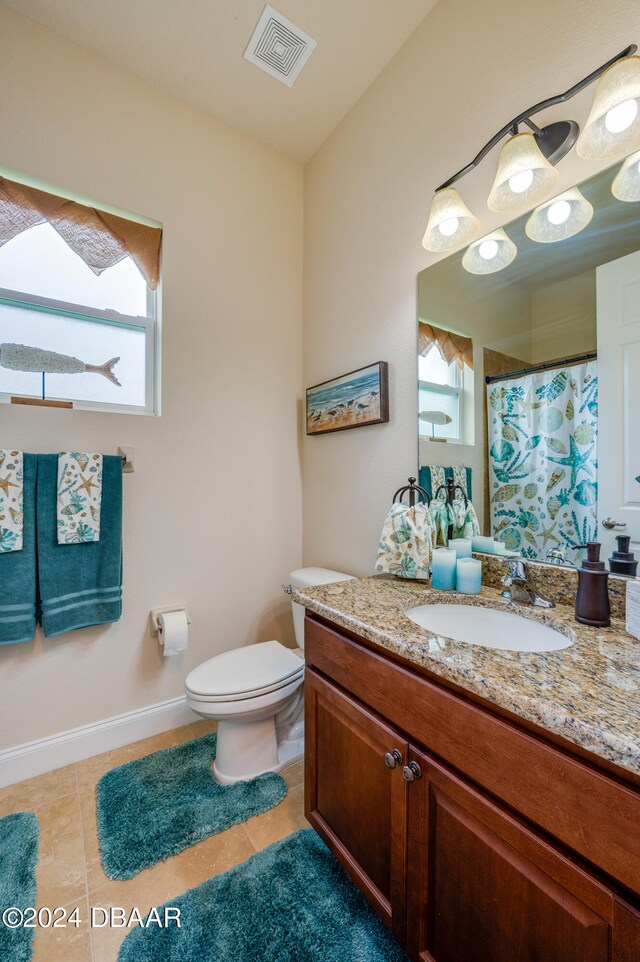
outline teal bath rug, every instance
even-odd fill
[[[36,905],[36,885],[35,868],[38,860],[39,824],[36,815],[31,812],[19,812],[0,819],[0,959],[4,962],[28,962],[32,958],[34,929],[18,924],[15,928],[11,927],[25,910]],[[7,925],[4,920],[6,909],[14,909],[6,917]]]
[[[304,829],[273,845],[223,874],[215,877],[166,904],[180,911],[180,928],[170,922],[167,927],[152,926],[135,928],[123,942],[117,962],[285,962],[408,962],[407,956],[326,847],[312,829]],[[158,913],[160,919],[165,919],[163,906]]]
[[[281,776],[271,772],[228,786],[218,785],[209,769],[216,752],[216,734],[210,734],[178,746],[159,751],[111,770],[100,779],[96,789],[98,837],[104,870],[111,879],[130,879],[138,873],[200,841],[277,805],[287,794],[287,784]]]

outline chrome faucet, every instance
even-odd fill
[[[550,547],[547,552],[546,558],[547,562],[559,565],[566,565],[571,563],[567,561],[567,546],[565,545],[554,547]]]
[[[511,602],[548,609],[556,607],[553,602],[538,593],[529,578],[530,568],[523,559],[509,559],[507,563],[508,573],[501,578],[501,584],[506,587],[501,593],[502,597]]]

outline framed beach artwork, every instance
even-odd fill
[[[388,378],[388,363],[380,361],[344,375],[308,388],[306,392],[306,413],[307,435],[314,435],[343,430],[389,421]]]

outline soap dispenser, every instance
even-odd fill
[[[638,563],[633,552],[630,552],[630,536],[626,535],[620,535],[616,537],[617,549],[609,560],[610,571],[613,573],[623,574],[635,578],[637,574]]]
[[[609,627],[611,622],[611,613],[608,589],[608,583],[609,573],[605,566],[604,562],[600,561],[600,543],[593,542],[586,545],[587,556],[578,572],[578,588],[575,606],[575,616],[577,621],[584,624],[599,627]]]

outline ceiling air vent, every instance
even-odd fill
[[[287,86],[291,87],[316,46],[316,42],[276,10],[267,4],[244,53],[244,58]]]

